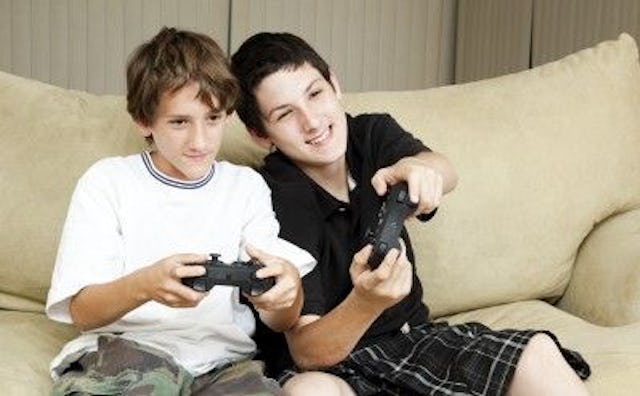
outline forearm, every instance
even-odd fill
[[[293,304],[289,307],[285,309],[275,310],[270,310],[258,309],[261,320],[270,328],[274,331],[279,332],[287,331],[292,328],[299,318],[303,303],[303,294],[301,285],[298,285],[298,289],[296,294],[296,298]]]
[[[354,348],[367,330],[383,311],[383,309],[374,307],[364,301],[352,291],[342,303],[322,317],[308,324],[303,323],[286,333],[287,339],[292,356],[297,365],[304,369],[315,369],[327,367],[334,365],[345,359]]]
[[[457,185],[458,177],[452,165],[446,157],[439,153],[432,151],[423,151],[410,158],[420,160],[424,165],[433,169],[441,175],[443,180],[443,194],[452,191],[455,187]],[[403,159],[397,162],[405,160]]]
[[[119,319],[127,313],[150,300],[137,291],[136,284],[136,275],[134,273],[129,275],[107,283],[90,285],[84,288],[71,299],[70,306],[70,312],[73,323],[77,328],[83,331],[90,330],[110,324]]]

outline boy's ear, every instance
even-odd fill
[[[255,129],[251,128],[247,128],[248,133],[249,131],[250,136],[254,143],[265,149],[270,150],[273,145],[271,139],[267,136],[260,135]]]
[[[339,82],[337,77],[333,71],[330,71],[330,80],[336,94],[339,100],[342,96],[342,93]]]
[[[152,136],[151,129],[147,126],[138,121],[135,121],[137,131],[140,136],[144,138],[149,138]]]

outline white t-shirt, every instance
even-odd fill
[[[285,258],[297,267],[302,277],[314,267],[316,261],[307,252],[277,237],[279,226],[272,209],[270,191],[260,175],[251,169],[224,162],[216,162],[210,173],[201,180],[186,182],[170,178],[154,168],[148,153],[103,159],[92,166],[80,179],[73,194],[62,235],[46,306],[46,312],[51,319],[71,324],[69,305],[71,297],[88,285],[111,281],[169,256],[180,253],[220,254],[220,259],[227,263],[249,258],[243,248],[247,242],[274,255]],[[88,351],[97,350],[97,336],[104,333],[121,333],[121,337],[165,351],[194,376],[200,375],[221,364],[250,356],[256,349],[251,337],[255,329],[255,319],[249,307],[240,303],[238,287],[215,286],[196,308],[173,308],[151,301],[131,311],[119,320],[100,328],[85,332],[65,345],[60,354],[51,363],[51,374],[55,379],[72,362]]]

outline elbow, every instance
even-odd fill
[[[321,370],[326,369],[339,363],[347,356],[338,356],[334,355],[318,356],[309,355],[305,356],[296,356],[292,355],[293,360],[296,365],[303,370]]]
[[[73,325],[78,331],[82,332],[92,330],[100,326],[89,319],[87,316],[85,311],[79,306],[79,302],[76,300],[77,295],[71,298],[69,305],[69,312],[71,320]]]
[[[83,319],[81,315],[79,315],[71,306],[70,308],[70,314],[73,326],[75,327],[75,329],[81,332],[92,330],[96,326],[91,326],[87,321]]]
[[[300,368],[304,370],[321,370],[336,365],[345,359],[348,355],[336,349],[309,350],[304,352],[292,345],[290,348],[291,356],[295,364]]]

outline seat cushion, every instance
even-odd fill
[[[8,311],[0,311],[0,365],[0,380],[1,388],[0,393],[7,395],[36,396],[45,395],[50,392],[52,382],[49,373],[49,364],[54,356],[58,354],[64,344],[77,334],[74,328],[51,321],[43,314]]]
[[[542,301],[525,301],[476,310],[443,318],[451,323],[461,323],[471,321],[479,321],[494,329],[539,329],[550,330],[556,335],[563,346],[580,352],[591,366],[592,374],[585,384],[592,395],[607,395],[636,396],[640,388],[640,322],[620,327],[602,327],[591,324]]]

